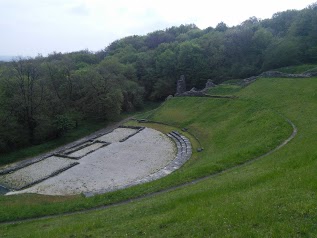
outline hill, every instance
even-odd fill
[[[140,36],[131,36],[115,41],[99,52],[90,52],[86,50],[62,54],[55,52],[45,57],[40,55],[34,58],[20,58],[12,63],[0,63],[0,153],[5,154],[20,148],[33,146],[64,138],[68,132],[77,130],[88,121],[102,122],[114,120],[124,113],[140,110],[147,101],[158,102],[175,93],[176,81],[181,75],[185,75],[188,91],[193,87],[202,88],[209,78],[217,84],[230,79],[244,78],[256,75],[268,70],[295,65],[317,65],[317,50],[316,46],[317,36],[316,26],[317,18],[317,5],[313,4],[302,10],[290,10],[276,13],[269,19],[259,19],[253,16],[235,27],[229,27],[222,21],[214,28],[199,29],[195,24],[183,25],[153,32]],[[13,156],[10,161],[21,159]],[[4,160],[0,164],[5,164],[10,160]]]
[[[103,210],[11,225],[0,225],[1,229],[8,238],[31,233],[31,237],[86,236],[98,237],[107,236],[120,236],[138,237],[142,236],[160,237],[164,236],[199,237],[211,236],[222,237],[261,237],[265,236],[280,237],[312,237],[316,235],[315,221],[317,217],[316,205],[316,162],[317,150],[315,145],[317,118],[315,107],[317,100],[315,89],[317,85],[317,78],[301,79],[273,79],[263,78],[244,88],[232,92],[239,98],[233,99],[189,98],[175,98],[166,102],[163,106],[146,116],[150,119],[170,124],[170,126],[147,124],[163,131],[171,127],[188,128],[188,132],[195,134],[205,149],[203,152],[195,152],[192,158],[183,168],[164,179],[125,190],[90,198],[48,198],[36,196],[1,198],[2,221],[56,213],[73,209],[74,204],[84,207],[90,204],[106,204],[120,200],[124,197],[134,197],[142,194],[159,190],[207,176],[205,179],[166,191],[162,193]],[[294,130],[288,121],[295,125],[298,131],[296,136],[287,144],[275,151],[278,146],[289,138]],[[199,146],[193,137],[191,139],[195,148]],[[271,154],[266,153],[273,150]]]

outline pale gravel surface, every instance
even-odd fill
[[[91,144],[93,142],[88,141],[87,142],[80,144],[77,145],[67,149],[63,150],[61,154],[69,154],[73,152],[74,151],[78,150],[78,148],[87,146]]]
[[[96,142],[92,144],[83,148],[72,153],[68,154],[68,156],[73,157],[80,157],[84,156],[92,151],[94,151],[104,146],[106,144]]]
[[[161,169],[175,158],[176,151],[173,143],[165,134],[149,128],[145,129],[123,142],[116,142],[97,150],[78,160],[79,164],[56,176],[48,179],[27,189],[9,194],[20,193],[37,193],[51,195],[71,195],[75,194],[100,191],[104,189],[109,190],[113,190],[117,187],[121,187],[129,184],[134,181],[141,179]],[[117,128],[126,136],[126,128]],[[117,130],[115,133],[120,134]],[[131,133],[131,129],[127,130]],[[116,139],[120,137],[116,135]]]
[[[91,134],[75,141],[66,145],[61,146],[46,153],[20,161],[11,164],[5,165],[0,167],[0,174],[5,174],[12,170],[16,170],[17,168],[21,168],[34,163],[42,160],[53,155],[63,153],[67,150],[68,151],[74,147],[82,145],[83,143],[87,143],[88,140],[92,140],[96,138],[97,136],[112,132],[112,131],[131,119],[131,117],[125,119],[118,122],[111,123],[106,127]]]
[[[67,159],[53,156],[45,159],[41,161],[28,166],[5,175],[0,176],[0,183],[5,186],[13,188],[20,188],[28,185],[45,178],[57,171],[67,167],[74,163],[74,161]]]
[[[100,137],[99,137],[95,139],[99,141],[111,143],[118,142],[123,139],[137,132],[139,130],[128,128],[118,128],[108,134],[106,134]]]

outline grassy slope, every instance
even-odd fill
[[[311,64],[302,64],[304,65],[290,66],[277,69],[277,71],[284,72],[284,73],[297,74],[303,73],[309,71],[314,71],[314,73],[317,69],[317,65]]]
[[[186,182],[200,177],[218,172],[253,158],[273,148],[291,133],[291,127],[286,123],[284,119],[273,112],[250,100],[211,99],[209,98],[175,98],[164,105],[157,110],[152,119],[164,121],[173,124],[179,128],[187,127],[199,137],[205,150],[201,153],[194,152],[191,160],[183,166],[180,170],[165,178],[154,182],[125,190],[112,193],[91,198],[85,198],[78,196],[71,198],[73,199],[60,197],[44,199],[43,196],[33,195],[23,195],[11,197],[0,197],[0,221],[39,216],[46,214],[54,214],[67,211],[79,210],[84,208],[107,204],[128,198],[137,196]],[[169,131],[176,128],[171,128],[155,125],[148,125],[164,131]],[[194,147],[196,144],[193,139]]]
[[[209,95],[220,95],[224,96],[231,95],[240,91],[241,90],[241,86],[232,84],[221,84],[216,87],[210,88],[207,93]]]
[[[15,225],[0,225],[4,236],[22,236],[36,237],[49,236],[54,237],[75,235],[79,237],[112,236],[168,236],[201,237],[205,236],[226,237],[311,237],[317,235],[317,227],[315,223],[317,216],[316,202],[317,180],[317,149],[316,144],[317,128],[316,95],[317,79],[262,79],[241,91],[239,100],[224,101],[212,99],[180,98],[169,102],[155,114],[154,119],[171,122],[180,127],[188,127],[200,137],[206,150],[200,154],[195,154],[193,159],[182,169],[170,177],[174,180],[183,175],[194,176],[211,173],[227,166],[228,167],[266,151],[283,138],[290,134],[290,126],[283,124],[278,115],[264,108],[270,107],[286,116],[296,124],[299,130],[296,138],[279,151],[254,163],[230,171],[221,175],[181,189],[137,202],[96,212],[79,215]],[[9,201],[1,201],[5,207]]]

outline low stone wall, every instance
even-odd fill
[[[8,189],[19,190],[26,188],[45,180],[48,178],[55,176],[60,173],[80,163],[67,159],[55,156],[52,156],[45,159],[19,169],[7,174],[0,176],[0,182],[2,186],[8,188]]]
[[[76,160],[80,159],[85,156],[99,149],[108,145],[110,144],[105,142],[99,141],[86,141],[86,142],[79,144],[59,153],[55,154],[57,156],[72,159],[76,159]]]
[[[123,126],[119,126],[119,127],[109,133],[103,135],[99,135],[99,136],[95,138],[95,141],[99,141],[108,143],[121,142],[122,142],[135,135],[144,129],[144,127]],[[122,136],[122,131],[123,129],[127,129],[125,133]],[[120,132],[121,129],[121,134]]]
[[[135,135],[139,133],[140,132],[145,129],[145,127],[141,127],[129,126],[120,126],[120,128],[129,128],[138,130],[134,133],[130,135],[125,138],[122,139],[118,142],[123,142]]]
[[[176,131],[174,131],[167,134],[167,136],[173,140],[176,145],[177,149],[177,153],[174,159],[167,165],[163,168],[154,173],[147,176],[141,179],[135,181],[123,186],[119,186],[113,189],[107,189],[96,192],[91,192],[85,193],[84,192],[85,196],[89,197],[94,195],[121,189],[123,189],[140,184],[141,184],[153,181],[161,178],[166,176],[170,174],[181,167],[185,162],[189,160],[192,154],[192,147],[190,142],[187,138]]]
[[[249,84],[253,82],[259,78],[308,78],[317,76],[317,72],[307,72],[300,74],[289,74],[278,71],[267,71],[257,76],[253,76],[245,79],[242,81],[246,84]]]
[[[162,169],[140,180],[135,181],[134,183],[130,185],[130,186],[148,182],[153,181],[166,176],[166,175],[170,174],[181,167],[185,162],[189,160],[192,154],[192,149],[190,141],[187,138],[176,131],[174,131],[169,133],[166,135],[175,142],[177,149],[177,153],[175,159],[172,161]]]
[[[114,129],[109,132],[97,134],[92,138],[80,141],[79,143],[73,144],[55,152],[56,153],[49,153],[44,156],[26,161],[26,163],[20,163],[1,170],[0,173],[0,183],[3,188],[1,192],[13,190],[19,191],[32,186],[57,175],[80,163],[73,160],[78,160],[112,143],[96,140],[101,136],[113,133]],[[144,127],[137,127],[119,126],[118,128],[132,129],[131,133],[129,133],[119,141],[121,142],[125,141],[146,128]]]
[[[97,138],[103,135],[110,133],[115,129],[117,128],[123,123],[130,119],[129,118],[117,123],[116,123],[100,130],[91,134],[91,135],[84,137],[68,144],[55,149],[49,152],[28,159],[4,166],[0,168],[0,175],[7,174],[20,169],[38,162],[43,160],[49,157],[54,156],[58,154],[61,155],[64,151],[72,148],[81,144],[94,141],[96,137]]]
[[[259,75],[262,77],[270,77],[277,78],[275,77],[286,78],[307,78],[311,77],[316,76],[316,73],[310,73],[294,74],[289,74],[278,71],[266,71]]]
[[[83,193],[94,194],[102,193],[123,188],[158,171],[175,159],[175,147],[170,139],[162,133],[153,129],[148,128],[138,127],[139,134],[131,137],[131,133],[124,133],[121,128],[122,136],[117,138],[123,138],[130,134],[130,138],[123,142],[117,141],[104,148],[99,149],[95,152],[81,158],[78,162],[67,158],[52,158],[23,169],[14,174],[11,181],[16,184],[14,187],[16,191],[10,191],[7,195],[26,193],[34,193],[50,195],[70,195]],[[45,180],[49,174],[51,177],[55,172],[67,166],[66,162],[79,164],[63,173],[59,173],[58,175]],[[17,189],[39,181],[44,178],[44,180],[28,188],[21,190]],[[56,164],[56,160],[61,160],[65,164]],[[80,144],[76,149],[88,144]],[[71,152],[74,150],[70,148],[66,152]]]
[[[90,144],[85,145],[87,146],[80,147],[66,155],[70,158],[76,159],[80,159],[85,156],[97,150],[110,144],[110,143],[103,142],[99,142],[95,141]]]

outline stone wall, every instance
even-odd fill
[[[175,96],[177,96],[182,95],[185,91],[186,93],[186,87],[185,76],[183,75],[181,75],[179,80],[177,82],[177,87]]]
[[[261,78],[308,78],[312,77],[317,76],[317,72],[307,72],[300,74],[289,74],[278,71],[266,71],[259,75],[250,77],[243,80],[245,84],[249,84],[255,81],[256,79]]]
[[[213,80],[209,79],[207,80],[205,88],[202,90],[197,90],[195,87],[190,90],[191,91],[186,91],[186,83],[184,75],[183,74],[177,82],[177,88],[175,96],[193,96],[200,97],[207,96],[205,93],[208,89],[217,86],[211,81]]]

